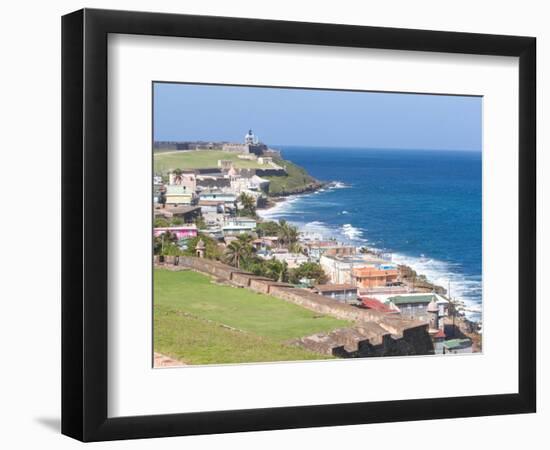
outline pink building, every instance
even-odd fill
[[[169,232],[176,235],[177,238],[180,239],[195,237],[197,236],[198,232],[196,225],[181,225],[183,226],[165,227],[154,228],[154,235],[155,237],[159,236],[164,233]]]

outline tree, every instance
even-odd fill
[[[198,229],[206,229],[207,227],[206,221],[205,220],[201,214],[194,219],[194,222]]]
[[[258,234],[258,236],[262,237],[267,236],[277,236],[279,231],[279,225],[277,222],[273,221],[268,221],[264,222],[261,222],[257,224],[257,226],[256,230]]]
[[[221,251],[217,240],[207,235],[201,233],[196,237],[191,238],[187,240],[187,249],[183,253],[189,256],[196,256],[196,246],[201,238],[205,246],[205,251],[204,256],[208,259],[214,259],[219,260],[222,256],[222,251]]]
[[[157,228],[162,228],[169,227],[170,225],[169,221],[165,218],[163,217],[156,217],[154,220],[154,227]]]
[[[239,215],[244,216],[256,217],[256,201],[254,197],[243,192],[240,195],[238,199],[241,204],[241,209],[237,211]]]
[[[276,281],[281,282],[286,282],[288,279],[288,266],[286,261],[280,261],[274,258],[266,262],[266,269],[265,276],[266,276]]]
[[[281,219],[278,224],[278,230],[277,234],[279,241],[282,246],[290,247],[298,242],[299,235],[298,230],[295,226],[291,225],[287,222],[285,220]]]
[[[238,238],[230,243],[227,247],[224,256],[226,262],[238,268],[240,268],[242,262],[248,258],[253,254],[254,249],[251,243],[252,239],[252,236],[245,234],[240,234]]]
[[[174,177],[174,184],[177,184],[175,185],[181,184],[183,180],[182,173],[183,173],[181,169],[176,169],[173,171]]]
[[[328,282],[328,278],[321,265],[317,263],[307,262],[302,264],[296,268],[291,270],[289,274],[289,278],[290,282],[296,284],[300,283],[300,280],[305,279],[311,280],[315,284],[324,284]]]
[[[154,237],[153,246],[153,250],[155,255],[179,255],[179,248],[177,245],[178,239],[176,235],[167,231],[159,235]]]

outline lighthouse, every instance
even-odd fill
[[[253,134],[252,129],[249,129],[248,133],[245,136],[245,140],[244,138],[245,144],[246,145],[254,145],[258,143],[258,141],[257,137]]]

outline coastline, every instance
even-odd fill
[[[274,220],[270,215],[282,209],[287,205],[305,196],[313,194],[326,188],[337,188],[345,186],[335,180],[330,182],[319,182],[319,185],[314,189],[304,190],[300,192],[270,197],[268,201],[262,208],[258,208],[258,215],[260,219],[265,221]],[[415,277],[415,287],[421,292],[435,292],[446,297],[448,293],[446,288],[431,281],[427,275],[421,272],[421,269],[413,264],[396,261],[399,267],[400,272],[405,274],[405,278],[410,277]],[[481,348],[481,335],[478,330],[482,323],[482,315],[478,321],[467,317],[466,312],[473,311],[473,307],[467,307],[462,299],[457,302],[464,314],[456,317],[456,325],[466,334],[471,336],[478,347]],[[365,245],[356,245],[353,239],[348,237],[350,243],[358,248],[364,247],[370,252],[374,252],[378,249]],[[294,225],[298,227],[298,231],[304,232],[304,225],[289,221]],[[329,239],[335,236],[322,236]]]

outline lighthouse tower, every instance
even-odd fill
[[[253,133],[251,128],[245,136],[245,145],[254,145],[258,142],[256,137]]]

